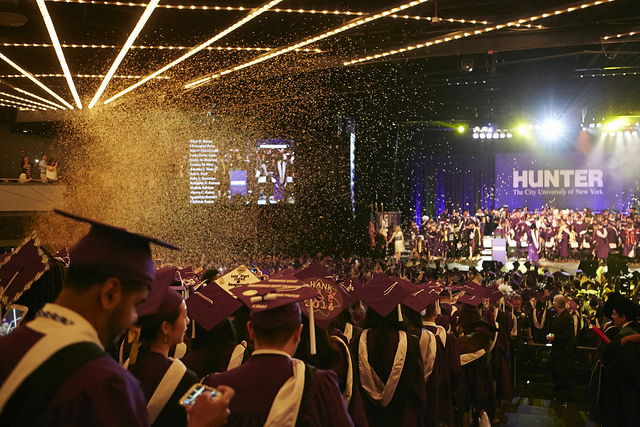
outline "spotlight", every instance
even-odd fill
[[[464,133],[465,131],[465,126],[461,125],[459,127],[458,125],[457,131],[460,133]]]
[[[472,136],[473,136],[474,139],[478,139],[479,135],[478,133],[474,132]]]
[[[563,130],[563,126],[561,122],[555,119],[548,119],[542,124],[541,128],[543,135],[550,139],[554,139],[560,136]]]

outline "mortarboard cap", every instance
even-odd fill
[[[465,292],[464,294],[459,297],[458,296],[457,302],[458,302],[472,306],[476,307],[483,303],[483,298],[482,298],[478,296],[469,294]]]
[[[332,279],[328,277],[328,272],[319,262],[297,273],[296,277],[300,278],[305,284],[318,291],[319,296],[313,300],[314,309],[313,318],[315,325],[325,330],[345,307],[344,293],[341,289]],[[302,313],[309,318],[309,301],[304,301],[301,305]]]
[[[437,300],[439,300],[439,288],[430,286],[418,286],[415,291],[403,299],[401,303],[404,305],[417,312],[422,312],[425,308],[433,303]]]
[[[614,292],[609,295],[604,305],[604,313],[606,317],[611,318],[614,309],[620,316],[625,315],[628,320],[634,320],[640,316],[640,306],[623,296],[618,292]]]
[[[273,279],[231,289],[232,293],[238,297],[251,311],[250,318],[255,327],[267,330],[278,328],[300,319],[301,311],[297,302],[318,297],[318,292],[295,278],[288,278],[283,280]]]
[[[40,247],[35,236],[31,236],[17,249],[12,253],[0,259],[0,305],[7,306],[18,299],[39,278],[49,269],[49,259]]]
[[[367,283],[359,294],[360,299],[368,306],[385,318],[393,309],[397,307],[404,298],[410,294],[412,290],[398,280],[394,280],[381,273],[377,274]]]
[[[73,246],[69,250],[71,265],[77,265],[87,267],[104,273],[131,280],[144,283],[151,287],[154,282],[155,265],[151,257],[150,242],[170,249],[179,250],[177,246],[171,244],[155,238],[131,232],[123,228],[110,225],[60,210],[54,209],[56,213],[78,221],[87,223],[91,225],[89,232]]]
[[[225,274],[221,277],[215,280],[215,283],[222,287],[224,289],[228,291],[233,287],[255,283],[259,282],[262,280],[256,276],[250,269],[243,265],[241,265],[233,270]]]
[[[206,330],[210,330],[219,324],[243,305],[241,301],[231,294],[215,283],[208,284],[210,285],[200,287],[191,297],[186,300],[187,310],[188,316],[199,324]]]
[[[169,267],[158,270],[155,274],[155,281],[145,301],[137,308],[138,316],[138,325],[142,327],[149,326],[165,320],[175,312],[183,301],[182,295],[169,287],[173,283],[177,268],[175,267]]]
[[[358,277],[352,277],[347,279],[343,282],[339,284],[344,294],[345,304],[351,306],[359,300],[358,293],[362,290],[363,286]]]

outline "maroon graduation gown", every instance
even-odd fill
[[[119,426],[148,426],[149,422],[145,399],[136,378],[123,368],[107,354],[87,362],[71,375],[51,398],[45,410],[37,416],[35,424],[41,426],[102,426],[106,427]],[[3,384],[22,357],[44,335],[25,326],[21,326],[10,334],[0,338],[0,384]],[[0,426],[11,426],[13,422],[5,417],[5,411],[0,416]]]
[[[224,372],[209,375],[203,379],[202,383],[215,387],[219,385],[227,385],[235,390],[235,395],[229,405],[231,413],[226,426],[258,427],[263,425],[267,419],[272,403],[281,387],[293,374],[292,360],[282,355],[272,354],[260,354],[250,358],[240,367]],[[328,370],[317,370],[307,393],[303,398],[298,417],[298,426],[354,426],[337,385],[337,377],[334,371]]]
[[[158,353],[148,351],[139,353],[136,363],[128,369],[139,380],[147,402],[149,401],[172,363],[172,360]],[[187,425],[186,410],[178,404],[179,399],[186,393],[191,386],[199,381],[199,377],[191,370],[187,370],[180,381],[171,397],[152,425],[157,427],[164,426],[173,426],[178,427]]]
[[[382,426],[397,425],[405,427],[424,425],[424,413],[426,405],[424,370],[419,348],[419,339],[415,336],[407,333],[407,351],[406,358],[398,384],[393,397],[388,405],[384,407],[373,401],[360,385],[360,391],[369,426]],[[369,330],[367,338],[367,344],[369,363],[382,382],[386,383],[391,371],[398,344],[398,331],[390,331],[383,343],[377,343],[380,332],[376,330]],[[358,354],[359,335],[352,340],[352,352]],[[354,367],[358,367],[357,360]]]

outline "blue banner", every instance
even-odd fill
[[[605,153],[587,155],[580,153],[497,153],[495,161],[495,207],[507,206],[511,209],[527,207],[533,209],[548,205],[560,208],[579,209],[588,208],[598,211],[606,209],[624,210],[624,176],[620,168],[620,162],[615,161],[612,156]]]

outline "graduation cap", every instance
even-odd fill
[[[279,271],[270,276],[270,279],[276,279],[283,276],[290,276],[297,272],[296,271],[296,270],[292,268],[287,268],[283,270],[281,270]]]
[[[155,238],[131,232],[123,228],[110,225],[54,208],[54,212],[80,222],[84,222],[91,225],[89,232],[73,246],[69,250],[71,264],[86,267],[119,277],[143,283],[150,287],[154,284],[155,265],[151,256],[150,242],[170,249],[179,250],[177,246],[171,244]]]
[[[233,287],[255,283],[259,282],[262,280],[254,274],[250,269],[243,265],[238,266],[238,267],[219,278],[215,280],[215,283],[222,287],[224,289],[228,291]]]
[[[482,298],[488,297],[490,293],[489,289],[482,286],[475,282],[471,281],[466,283],[463,288],[466,294],[473,295]]]
[[[411,309],[419,313],[423,311],[427,307],[439,299],[439,288],[426,285],[417,286],[415,291],[403,299],[401,303]]]
[[[219,324],[243,305],[241,301],[231,294],[215,283],[207,285],[200,287],[191,297],[186,300],[187,310],[188,316],[194,321],[198,322],[207,332]]]
[[[377,274],[367,283],[359,294],[361,300],[384,318],[395,308],[399,305],[402,300],[410,294],[412,290],[399,281],[393,280],[389,277],[381,273]]]
[[[0,305],[7,306],[19,298],[37,280],[49,269],[49,260],[47,256],[40,247],[35,236],[31,236],[17,249],[14,252],[0,260]]]
[[[465,293],[458,297],[457,302],[472,306],[477,308],[479,305],[483,303],[484,298],[475,295],[469,294],[465,292]]]
[[[232,288],[231,292],[250,308],[250,320],[256,329],[267,330],[273,330],[301,320],[301,310],[298,302],[306,300],[313,300],[319,296],[319,292],[291,275],[267,280],[244,286]],[[309,310],[310,338],[311,354],[315,354],[315,329],[314,310]]]
[[[165,320],[173,314],[178,308],[184,299],[180,293],[173,289],[169,286],[174,282],[177,267],[166,267],[155,272],[155,281],[145,301],[137,307],[138,317],[139,315],[137,324],[143,328],[149,326],[156,324]]]
[[[350,306],[356,303],[359,299],[358,294],[363,288],[361,281],[356,277],[351,277],[339,284],[344,294],[345,304]]]
[[[623,296],[618,291],[610,294],[604,304],[604,313],[606,317],[611,318],[614,309],[619,316],[626,316],[626,320],[634,320],[640,316],[640,306],[639,306]]]
[[[319,296],[312,301],[313,305],[313,319],[316,325],[322,329],[326,329],[345,307],[345,300],[344,293],[339,285],[334,282],[330,277],[327,277],[329,273],[320,263],[316,263],[296,273],[295,277],[301,279],[305,284],[318,291]],[[309,305],[310,301],[304,301],[301,305],[302,313],[309,317]]]

